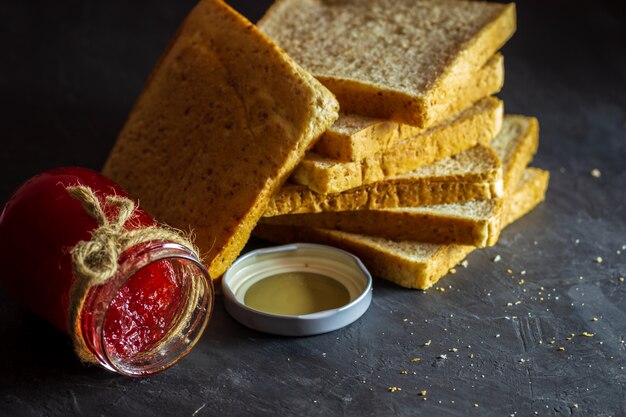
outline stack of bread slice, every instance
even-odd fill
[[[278,0],[259,23],[259,27],[305,69],[337,96],[341,114],[294,170],[289,180],[274,196],[254,232],[258,237],[277,242],[309,241],[334,245],[356,253],[374,274],[409,288],[428,289],[474,249],[495,244],[503,227],[531,210],[544,199],[549,173],[528,166],[538,146],[538,122],[533,117],[503,116],[503,103],[494,96],[504,83],[503,57],[497,52],[515,31],[515,10],[513,5],[455,0]]]

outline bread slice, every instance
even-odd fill
[[[508,5],[475,1],[437,0],[280,0],[275,3],[259,23],[259,27],[280,45],[299,63],[327,86],[338,98],[343,111],[376,117],[424,127],[433,125],[433,121],[442,120],[441,112],[446,110],[440,103],[464,99],[453,94],[456,80],[476,71],[505,43],[515,30],[515,8],[513,4]]]
[[[121,132],[104,168],[104,173],[120,184],[132,195],[140,200],[142,206],[159,220],[181,229],[192,228],[212,277],[219,278],[242,249],[258,219],[266,209],[269,200],[314,142],[338,117],[338,103],[330,92],[300,67],[250,22],[219,0],[202,0],[188,15],[154,70]]]
[[[308,214],[295,214],[261,218],[263,223],[337,230],[397,240],[413,240],[431,243],[453,243],[471,245],[479,247],[494,245],[499,237],[500,227],[501,198],[491,200],[417,207],[399,206],[392,208],[370,210],[327,212]],[[505,116],[503,126],[499,134],[490,143],[497,151],[497,156],[503,160],[502,168],[509,195],[511,191],[511,184],[519,183],[519,177],[534,155],[538,142],[538,124],[535,118],[521,116]],[[453,157],[458,169],[466,168],[470,173],[482,162],[475,151],[482,146],[478,146]],[[454,182],[455,166],[445,160],[420,169],[431,173],[420,179],[441,180],[433,172],[441,171],[440,175],[449,174],[449,181]],[[475,160],[461,157],[473,153]],[[410,185],[410,179],[404,176]]]
[[[378,181],[391,176],[402,174],[463,151],[479,143],[487,144],[501,128],[503,108],[501,101],[491,96],[483,99],[451,120],[430,129],[417,136],[404,140],[385,150],[362,160],[354,162],[340,162],[309,152],[306,157],[297,167],[290,178],[292,182],[307,186],[316,192],[324,194],[340,192]]]
[[[270,241],[283,243],[301,241],[315,242],[337,246],[353,253],[359,257],[373,274],[396,283],[401,286],[409,288],[426,289],[430,287],[476,248],[472,245],[442,245],[408,241],[394,241],[382,238],[321,229],[259,224],[255,230],[255,235]],[[549,179],[549,173],[535,168],[529,168],[524,171],[523,176],[516,190],[505,202],[504,225],[508,225],[529,212],[544,199]]]
[[[404,174],[390,177],[381,181],[339,193],[325,194],[316,193],[305,186],[286,183],[272,199],[264,215],[266,217],[279,216],[287,214],[329,212],[353,210],[376,209],[409,206],[420,206],[462,202],[472,200],[485,200],[501,196],[503,192],[501,165],[498,155],[493,149],[484,145],[477,145],[468,150]]]
[[[398,142],[423,132],[424,128],[398,123],[388,120],[380,119],[354,114],[348,114],[342,113],[339,118],[322,136],[313,148],[314,152],[322,156],[335,159],[342,162],[357,161],[363,159],[388,148]],[[476,73],[471,75],[466,82],[461,83],[454,92],[455,96],[467,98],[467,102],[451,100],[441,103],[451,107],[438,113],[442,115],[454,114],[463,110],[482,98],[495,94],[501,90],[504,80],[504,67],[502,55],[496,54]]]
[[[502,204],[501,197],[489,200],[476,201],[454,204],[445,204],[432,206],[391,208],[387,209],[332,212],[326,212],[311,214],[300,214],[263,218],[263,224],[318,228],[344,231],[358,234],[381,237],[394,240],[415,240],[432,243],[452,243],[472,245],[482,247],[496,244],[500,230],[500,215]]]

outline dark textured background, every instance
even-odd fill
[[[0,291],[0,416],[280,415],[348,415],[625,416],[626,348],[626,287],[617,278],[626,275],[626,17],[624,2],[520,1],[518,33],[505,48],[506,86],[502,94],[508,112],[538,115],[542,126],[540,148],[534,165],[551,170],[552,179],[546,202],[503,233],[499,246],[471,254],[468,267],[440,282],[447,291],[411,292],[376,279],[373,305],[362,319],[345,329],[311,338],[274,338],[243,328],[224,313],[220,300],[209,328],[195,350],[176,367],[154,377],[137,380],[82,366],[74,357],[68,339],[15,304]],[[60,165],[80,165],[99,169],[147,75],[175,29],[194,2],[190,0],[116,1],[70,1],[3,0],[0,4],[0,133],[0,202],[4,202],[17,185],[37,172]],[[268,2],[239,0],[231,4],[253,20],[259,18]],[[592,168],[601,169],[601,179],[589,175]],[[585,331],[596,336],[564,338]],[[524,285],[518,285],[521,270],[527,271]],[[500,263],[491,262],[496,253],[503,257]],[[428,390],[426,402],[416,394]],[[392,385],[403,389],[394,393],[387,392]],[[409,362],[414,356],[423,359],[418,364]],[[31,262],[27,254],[19,262]],[[505,270],[513,269],[515,280]]]

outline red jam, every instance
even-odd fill
[[[89,241],[98,224],[85,210],[81,203],[68,194],[66,187],[77,185],[88,186],[95,192],[102,204],[106,195],[128,196],[119,186],[98,173],[80,168],[59,168],[36,176],[21,186],[7,203],[0,217],[0,262],[3,266],[0,281],[8,292],[19,302],[66,333],[76,332],[68,323],[71,288],[76,279],[73,271],[70,251],[81,241]],[[131,375],[136,371],[118,370],[115,363],[139,363],[134,356],[148,351],[162,342],[173,321],[180,318],[181,306],[196,306],[189,302],[188,280],[196,279],[194,288],[201,288],[201,294],[192,299],[198,306],[191,318],[194,326],[183,327],[194,334],[178,335],[175,353],[158,351],[152,360],[156,367],[138,369],[135,375],[144,375],[164,369],[188,352],[199,337],[210,314],[213,294],[211,284],[206,282],[206,271],[196,258],[181,261],[177,255],[163,255],[140,265],[130,276],[125,276],[103,299],[104,289],[110,282],[91,288],[80,313],[82,334],[80,336],[99,363],[108,368]],[[156,225],[155,221],[140,208],[137,208],[124,227],[130,229]],[[121,254],[118,263],[135,261],[134,246]],[[167,241],[148,247],[149,255],[163,248]],[[117,215],[116,209],[105,207],[106,218]],[[167,353],[174,356],[165,363]]]
[[[147,351],[162,340],[176,312],[181,296],[181,287],[171,262],[162,260],[151,264],[137,272],[117,293],[110,306],[104,325],[104,341],[107,345],[108,350],[114,352],[118,358],[130,358],[143,351]]]

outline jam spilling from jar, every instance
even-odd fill
[[[174,261],[160,260],[141,269],[130,278],[120,289],[112,301],[105,319],[103,336],[107,352],[116,356],[118,360],[127,360],[135,357],[138,353],[150,351],[163,339],[174,320],[181,298],[181,284],[176,278],[181,276],[174,270]]]

